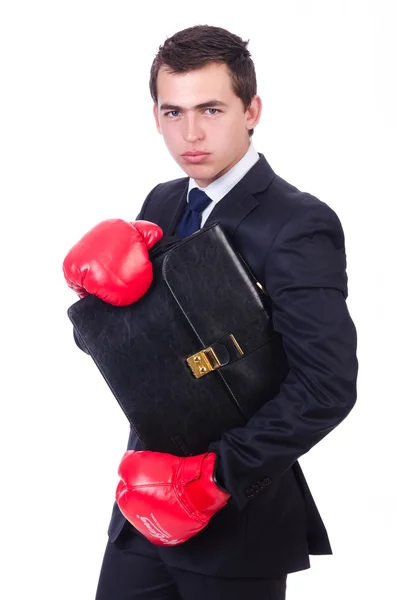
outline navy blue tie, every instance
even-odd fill
[[[205,192],[194,187],[189,193],[189,196],[187,206],[177,227],[175,234],[180,237],[187,237],[199,229],[201,222],[201,216],[206,207],[210,204],[211,200],[205,193]]]

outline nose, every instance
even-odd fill
[[[203,132],[200,126],[199,121],[199,117],[195,114],[190,114],[190,116],[187,112],[184,121],[184,137],[185,141],[190,142],[194,142],[203,138]]]

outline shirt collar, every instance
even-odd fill
[[[204,188],[200,187],[193,178],[189,177],[189,181],[188,194],[192,188],[196,187],[205,192],[212,201],[217,202],[223,198],[244,176],[260,158],[251,141],[245,155],[229,170],[226,173]]]

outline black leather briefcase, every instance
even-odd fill
[[[242,258],[233,248],[221,226],[217,223],[200,230],[186,238],[164,239],[156,244],[149,253],[153,266],[153,281],[147,293],[138,301],[127,307],[115,307],[93,296],[88,296],[73,304],[68,310],[68,315],[87,350],[93,359],[145,448],[183,456],[205,452],[210,442],[217,440],[230,428],[241,426],[266,402],[276,395],[289,370],[280,335],[272,328],[271,301]]]

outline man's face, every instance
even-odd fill
[[[242,100],[236,96],[232,88],[231,81],[226,65],[211,63],[200,69],[182,74],[169,74],[164,66],[160,68],[157,80],[158,104],[153,107],[157,129],[163,136],[169,152],[186,174],[196,180],[200,187],[205,187],[228,171],[243,157],[249,146],[249,131],[258,123],[261,112],[261,99],[255,95],[250,106],[245,113]],[[191,159],[182,154],[189,152],[201,151],[209,154]]]

